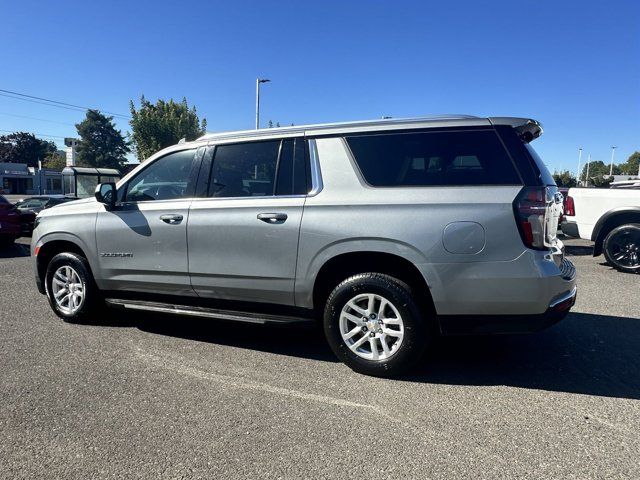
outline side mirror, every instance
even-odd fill
[[[110,182],[108,183],[102,183],[97,185],[95,192],[95,197],[97,201],[104,204],[109,207],[115,206],[117,194],[115,183]]]

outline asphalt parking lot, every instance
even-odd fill
[[[506,478],[640,478],[640,289],[640,275],[621,274],[601,264],[604,258],[592,258],[586,242],[568,241],[568,252],[579,271],[579,296],[573,312],[561,323],[540,334],[525,336],[450,338],[442,340],[416,373],[399,381],[360,376],[336,361],[318,331],[308,328],[278,328],[149,315],[132,316],[109,310],[95,325],[69,325],[56,318],[35,288],[26,244],[0,252],[0,478],[158,478]]]

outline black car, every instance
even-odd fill
[[[30,236],[34,228],[34,223],[36,215],[43,210],[59,204],[78,199],[73,197],[69,197],[62,195],[41,195],[19,200],[14,206],[20,214],[21,224],[22,225],[21,232],[23,236]]]
[[[37,214],[42,210],[68,201],[75,200],[76,198],[64,196],[65,195],[43,195],[39,196],[35,196],[20,200],[15,203],[15,207],[22,212],[29,211]]]

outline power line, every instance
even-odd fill
[[[32,132],[27,132],[25,133],[30,133],[35,136],[58,138],[62,139],[67,138],[67,137],[55,135],[44,134]],[[0,132],[14,133],[18,133],[17,131],[13,130],[6,130],[0,129]]]
[[[0,89],[0,92],[7,94],[14,95],[18,97],[9,97],[23,100],[32,99],[46,102],[52,106],[57,106],[85,110],[93,109],[91,108],[49,99],[42,97],[30,95],[3,89]],[[107,111],[102,111],[100,112],[127,119],[129,119],[132,117],[125,115],[121,114]],[[2,95],[7,96],[9,95]]]
[[[33,100],[28,99],[0,93],[0,96],[18,100],[25,101],[32,103],[44,105],[52,107],[55,107],[76,112],[84,112],[85,110],[77,108],[66,107],[59,105],[52,104],[44,102]]]
[[[75,125],[73,124],[66,123],[53,120],[46,119],[28,116],[22,115],[3,112],[0,112],[0,115],[12,116],[13,117],[22,118],[40,121],[51,123],[53,123],[62,125],[75,127]]]

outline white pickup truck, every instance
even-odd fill
[[[565,210],[561,228],[566,235],[594,241],[594,257],[604,253],[608,263],[620,271],[632,273],[640,273],[640,189],[615,189],[571,188],[565,201]]]

